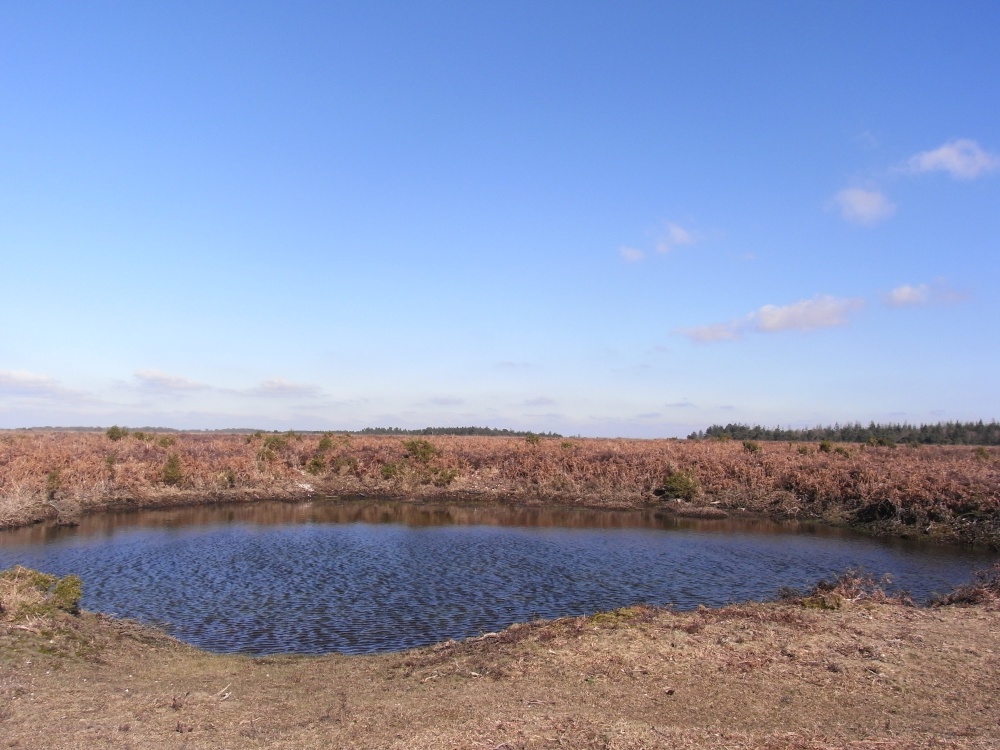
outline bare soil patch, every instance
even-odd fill
[[[854,585],[821,588],[797,602],[746,605],[681,613],[639,606],[590,616],[524,624],[469,640],[387,655],[255,658],[206,654],[144,627],[91,614],[72,615],[51,581],[39,583],[54,595],[42,600],[22,594],[29,578],[6,579],[0,614],[0,742],[5,747],[30,748],[358,748],[708,748],[992,748],[1000,745],[1000,612],[993,589],[984,589],[983,604],[920,609],[889,601],[879,602]]]

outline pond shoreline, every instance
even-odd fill
[[[1000,688],[1000,614],[995,595],[980,605],[913,608],[842,580],[840,585],[792,602],[736,605],[684,612],[638,606],[592,615],[521,624],[473,638],[388,654],[256,657],[208,654],[146,627],[85,612],[72,614],[69,601],[28,601],[24,615],[9,605],[0,614],[0,725],[10,746],[33,747],[41,736],[52,750],[91,746],[134,750],[266,747],[285,748],[522,748],[568,746],[583,748],[769,748],[773,750],[844,747],[986,749],[1000,742],[994,699]]]
[[[341,435],[211,435],[182,433],[160,436],[138,433],[113,440],[101,433],[0,432],[0,530],[46,521],[71,525],[83,515],[99,511],[277,500],[298,501],[332,496],[404,501],[574,507],[598,509],[657,509],[684,517],[725,517],[810,520],[881,536],[928,539],[1000,549],[1000,451],[959,447],[890,448],[857,446],[830,454],[806,445],[754,444],[753,451],[731,441],[548,439],[532,442],[511,438],[436,437],[431,440]]]

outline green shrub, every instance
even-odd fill
[[[380,473],[383,479],[390,480],[398,476],[403,472],[399,464],[392,462],[388,463],[384,464],[380,467]]]
[[[106,436],[113,441],[118,441],[128,436],[130,431],[126,428],[120,427],[117,425],[113,425],[106,430]]]
[[[287,436],[271,434],[266,437],[263,442],[264,449],[271,451],[280,451],[286,449],[289,443],[289,439]]]
[[[761,445],[757,442],[750,440],[746,440],[742,442],[743,449],[747,453],[753,454],[761,451]]]
[[[827,440],[819,442],[818,449],[821,452],[828,453],[832,451],[833,447],[831,442]]]
[[[326,468],[326,464],[323,458],[317,455],[311,458],[307,464],[305,469],[309,474],[316,475],[322,474]]]
[[[694,498],[698,495],[700,488],[700,484],[697,477],[687,472],[679,471],[673,471],[665,477],[661,488],[654,493],[667,498],[676,498],[686,500],[690,500]]]
[[[402,442],[408,452],[408,456],[422,463],[428,463],[431,459],[439,454],[440,450],[427,440],[423,439],[413,439]]]
[[[168,436],[162,436],[157,442],[158,445],[163,448],[168,448],[174,445],[176,442],[175,438]]]
[[[538,445],[541,441],[541,437],[535,433],[529,432],[525,438],[526,442],[531,445]]]
[[[320,452],[325,452],[329,450],[333,447],[333,441],[331,433],[325,433],[319,442],[317,449]]]
[[[183,476],[179,454],[173,453],[168,456],[162,472],[162,479],[163,483],[172,486],[178,486],[183,480]]]

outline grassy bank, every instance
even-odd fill
[[[887,598],[864,581],[842,579],[788,602],[732,606],[684,613],[638,607],[595,615],[524,624],[464,641],[388,655],[256,658],[209,655],[140,626],[72,610],[79,581],[50,579],[22,569],[0,575],[0,734],[7,748],[169,748],[595,748],[994,748],[1000,743],[996,695],[1000,693],[1000,612],[996,574],[954,596],[967,605],[917,609]]]
[[[879,533],[933,537],[1000,546],[1000,449],[947,446],[905,447],[839,446],[715,441],[496,438],[439,436],[427,439],[390,436],[263,434],[253,435],[106,433],[10,431],[0,433],[0,527],[20,526],[49,518],[72,524],[79,514],[103,509],[341,495],[492,501],[526,504],[553,503],[601,508],[663,507],[674,512],[711,515],[742,512],[864,525]]]

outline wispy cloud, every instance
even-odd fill
[[[669,403],[665,405],[668,408],[695,408],[695,405],[686,399],[678,402]]]
[[[53,395],[62,391],[56,380],[50,377],[21,370],[12,371],[0,370],[0,395],[39,396]]]
[[[207,389],[207,385],[179,376],[173,375],[154,369],[145,369],[134,372],[134,377],[144,387],[164,391],[195,391]]]
[[[258,387],[251,391],[252,395],[280,397],[305,396],[315,396],[319,394],[320,390],[318,386],[307,384],[299,384],[291,382],[279,377],[264,380]]]
[[[693,328],[677,329],[675,332],[696,342],[705,343],[738,340],[747,332],[769,333],[793,330],[804,331],[847,325],[852,314],[864,307],[864,300],[856,298],[840,298],[829,295],[818,295],[812,298],[782,306],[765,305],[739,319],[726,323],[712,324]]]
[[[528,407],[550,406],[556,403],[553,399],[546,397],[538,397],[525,400],[522,405]]]
[[[944,280],[938,280],[931,284],[925,283],[916,285],[904,284],[896,287],[882,296],[884,303],[892,308],[917,307],[938,304],[949,304],[962,302],[968,298],[964,293],[954,290]]]
[[[809,330],[845,325],[848,321],[850,314],[864,307],[864,300],[853,298],[839,298],[828,295],[819,295],[811,299],[803,300],[785,306],[765,305],[750,316],[754,329],[763,332],[771,332],[787,330]]]
[[[657,252],[662,253],[668,253],[680,247],[690,246],[695,244],[700,240],[700,236],[696,232],[669,221],[663,234],[657,239],[656,248]]]
[[[904,284],[893,289],[885,295],[885,302],[891,307],[921,306],[927,304],[930,299],[930,288],[928,284],[922,284],[915,286]]]
[[[15,398],[42,399],[53,401],[67,401],[79,404],[90,404],[101,403],[100,399],[87,392],[65,387],[52,377],[23,370],[0,370],[0,398],[7,397]]]
[[[940,171],[946,172],[955,179],[973,179],[983,174],[1000,168],[1000,156],[982,149],[976,141],[969,139],[957,139],[948,142],[936,149],[919,153],[911,157],[906,164],[906,171],[913,173],[922,173]]]
[[[646,255],[642,250],[633,247],[625,246],[621,246],[619,249],[620,256],[628,263],[633,263],[641,261],[645,259]]]
[[[689,328],[676,328],[675,333],[699,343],[708,343],[737,340],[742,337],[742,332],[745,327],[741,322],[711,324]]]
[[[695,245],[702,241],[702,235],[695,231],[674,222],[668,222],[662,231],[655,234],[654,245],[656,253],[667,254],[680,248]],[[633,263],[641,262],[647,258],[647,251],[636,247],[623,245],[618,248],[619,255],[625,262]]]
[[[855,187],[842,189],[834,197],[833,202],[843,218],[850,222],[870,226],[875,224],[891,216],[895,211],[895,206],[882,192]]]

